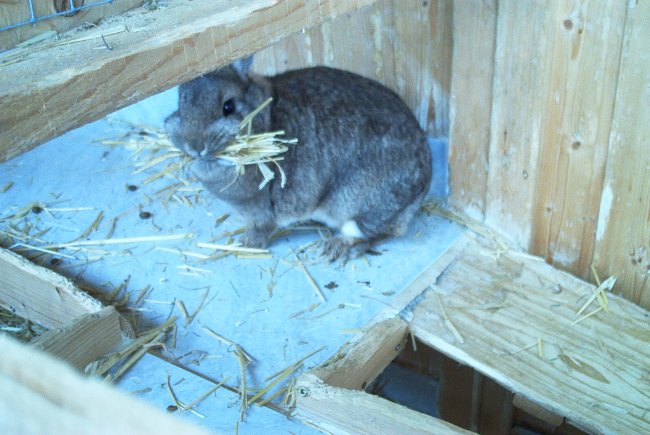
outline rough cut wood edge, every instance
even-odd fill
[[[358,390],[363,390],[395,359],[402,350],[407,342],[408,334],[408,324],[398,317],[385,320],[372,326],[363,336],[362,340],[358,342],[347,352],[342,357],[315,369],[312,373],[330,386]]]
[[[10,251],[0,248],[0,305],[22,317],[36,322],[48,328],[57,328],[68,324],[82,315],[99,311],[103,308],[99,302],[75,286],[71,281],[52,271],[32,263],[26,259]]]
[[[552,412],[564,416],[572,425],[593,433],[650,433],[650,420],[644,410],[650,409],[650,385],[647,381],[647,362],[650,358],[650,330],[647,311],[620,297],[609,295],[609,311],[575,324],[576,312],[593,291],[593,286],[547,264],[540,258],[512,251],[498,256],[489,248],[477,243],[468,246],[465,252],[447,269],[447,273],[418,306],[410,326],[416,337],[429,346],[464,364],[468,365],[514,392]],[[444,315],[440,310],[437,293],[442,301],[449,320],[463,337],[463,343],[459,343],[443,320]],[[542,358],[538,354],[538,339],[542,339]]]
[[[97,360],[111,351],[121,344],[128,338],[133,336],[133,332],[127,321],[112,307],[106,307],[100,311],[84,315],[71,324],[55,329],[49,330],[29,344],[34,347],[49,354],[64,360],[77,369],[82,370],[90,363]]]
[[[115,0],[110,4],[105,4],[84,9],[72,16],[60,16],[0,32],[0,50],[5,50],[13,47],[19,43],[38,36],[49,31],[62,32],[87,23],[91,23],[111,15],[142,5],[144,0]],[[0,1],[0,27],[11,25],[29,19],[29,5],[27,1]],[[57,12],[52,1],[36,1],[34,4],[37,16],[51,15]]]
[[[152,11],[140,10],[125,14],[86,32],[97,36],[91,40],[46,48],[46,43],[24,50],[24,57],[0,58],[0,148],[0,161],[4,161],[50,139],[128,105],[261,49],[293,33],[369,4],[375,0],[322,0],[306,2],[301,0],[236,0],[226,1],[204,0],[177,0],[164,9]],[[100,33],[123,25],[128,30],[102,38]]]
[[[397,434],[401,433],[410,434],[467,434],[471,433],[446,422],[409,409],[376,396],[359,391],[354,391],[330,386],[323,383],[314,374],[304,374],[298,380],[294,388],[296,399],[296,406],[293,417],[303,421],[327,433],[338,434]]]
[[[156,409],[132,397],[96,380],[83,378],[65,363],[5,336],[0,335],[0,412],[0,419],[4,433],[19,434],[54,433],[117,433],[130,434],[145,433],[168,434],[204,434],[208,432]]]

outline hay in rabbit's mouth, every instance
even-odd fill
[[[269,167],[269,163],[276,166],[281,177],[281,187],[286,185],[286,176],[279,163],[284,159],[283,154],[288,151],[290,146],[297,144],[297,139],[286,139],[282,130],[270,132],[252,133],[252,123],[255,117],[267,106],[273,101],[270,97],[243,119],[240,124],[240,132],[231,143],[210,157],[229,163],[235,167],[236,176],[233,182],[240,176],[244,175],[246,166],[256,165],[264,178],[259,186],[260,191],[269,182],[275,178],[275,172]],[[136,162],[136,174],[163,164],[162,169],[144,180],[142,184],[147,184],[164,177],[172,177],[186,185],[190,183],[181,176],[183,167],[194,159],[177,148],[171,141],[164,130],[146,126],[131,124],[132,130],[123,137],[117,140],[102,140],[101,144],[125,146],[133,151]]]

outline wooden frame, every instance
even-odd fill
[[[0,305],[22,317],[31,320],[50,329],[29,344],[34,347],[45,351],[66,361],[81,371],[90,363],[107,354],[133,335],[133,331],[127,321],[112,307],[103,307],[101,303],[78,288],[69,280],[54,272],[34,264],[19,255],[0,248]]]
[[[650,388],[644,378],[650,354],[647,344],[650,334],[647,311],[615,295],[605,295],[607,311],[598,309],[591,317],[576,314],[592,298],[585,313],[597,307],[596,287],[554,268],[538,258],[510,250],[505,251],[487,240],[465,235],[370,323],[366,333],[357,341],[342,349],[332,361],[304,376],[297,383],[296,416],[325,429],[334,431],[361,430],[360,424],[366,424],[369,432],[393,429],[395,405],[367,395],[362,391],[396,355],[410,331],[417,339],[469,368],[460,376],[467,379],[468,399],[457,403],[469,404],[484,397],[499,396],[506,405],[490,410],[475,408],[502,417],[488,420],[496,427],[509,430],[515,407],[543,420],[552,428],[568,424],[591,433],[644,433],[650,431],[650,421],[644,413],[650,406]],[[479,425],[480,414],[469,410],[475,421],[459,418],[457,423],[482,432],[487,428]],[[359,416],[347,417],[338,411],[363,403]],[[477,389],[472,370],[476,370],[481,388]],[[403,430],[420,430],[424,427],[401,426]],[[449,367],[441,375],[455,376]],[[451,394],[443,388],[441,399]],[[424,425],[441,423],[427,419]],[[417,426],[422,420],[408,419]]]

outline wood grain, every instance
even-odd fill
[[[624,41],[612,128],[610,137],[606,173],[596,234],[596,244],[595,263],[601,276],[615,275],[619,277],[616,289],[632,301],[650,309],[650,124],[647,117],[650,112],[650,59],[648,55],[648,43],[650,39],[650,4],[646,2],[629,2]]]
[[[54,272],[32,263],[22,257],[7,250],[0,248],[0,304],[23,318],[29,319],[49,328],[57,328],[67,325],[82,315],[99,311],[103,308],[100,303],[78,288],[67,279]]]
[[[117,433],[130,434],[145,433],[168,434],[206,434],[210,432],[168,414],[94,379],[83,378],[68,365],[52,357],[0,334],[0,349],[2,353],[0,360],[0,419],[4,433],[19,434],[54,433]]]
[[[609,294],[609,311],[599,313],[578,323],[577,311],[594,290],[593,286],[547,264],[542,259],[511,251],[497,256],[492,245],[477,241],[469,244],[463,253],[450,265],[414,311],[411,329],[418,339],[463,364],[469,365],[510,390],[554,413],[567,418],[570,423],[590,433],[649,433],[650,386],[646,364],[650,359],[650,313],[622,298]],[[459,343],[444,321],[445,314],[463,338],[463,343]],[[594,302],[588,311],[599,305]]]
[[[532,228],[530,252],[543,257],[548,262],[585,278],[590,277],[595,241],[596,225],[600,203],[612,119],[627,4],[623,2],[610,3],[607,14],[603,14],[602,1],[557,1],[551,3],[546,31],[548,38],[547,58],[541,84],[541,122],[539,136],[540,144],[535,197],[530,224]]]
[[[374,0],[322,0],[306,2],[298,0],[233,0],[178,0],[166,8],[153,11],[137,10],[86,32],[97,36],[85,41],[53,46],[43,43],[17,53],[0,57],[0,104],[4,109],[0,114],[0,161],[6,160],[71,129],[97,119],[113,111],[214,69],[267,46],[293,33],[372,3]],[[101,33],[121,25],[129,30],[101,38]],[[74,33],[77,38],[85,33]]]
[[[68,325],[55,329],[51,329],[29,343],[36,348],[65,361],[82,372],[88,364],[99,359],[115,349],[119,345],[123,343],[132,332],[126,322],[113,307],[107,307],[97,312],[84,315]]]
[[[304,374],[299,379],[294,387],[296,398],[296,407],[294,413],[294,417],[304,421],[326,433],[343,434],[349,433],[374,435],[381,434],[465,434],[471,433],[449,423],[412,410],[379,397],[358,391],[353,391],[329,386],[323,383],[313,374]]]
[[[348,389],[364,390],[399,354],[407,342],[408,328],[407,324],[398,316],[373,325],[364,334],[362,339],[351,345],[350,349],[342,350],[345,354],[335,361],[312,371],[321,380],[330,386]]]
[[[506,234],[524,249],[528,249],[532,227],[533,200],[535,196],[540,143],[541,121],[543,114],[543,84],[546,68],[552,67],[548,63],[549,43],[547,31],[550,14],[546,2],[515,2],[503,1],[498,4],[494,76],[492,103],[486,206],[486,223]]]
[[[490,138],[493,82],[494,78],[494,55],[496,39],[497,5],[496,0],[459,0],[454,3],[453,18],[453,62],[451,83],[449,157],[450,174],[449,185],[451,193],[449,204],[475,219],[482,220],[485,216],[487,191],[489,146]]]

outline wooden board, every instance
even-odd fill
[[[511,251],[500,254],[488,243],[475,241],[469,244],[449,266],[414,310],[410,327],[417,338],[461,363],[472,367],[512,391],[556,414],[566,417],[571,424],[592,433],[650,433],[650,384],[647,377],[647,363],[650,359],[650,313],[620,297],[608,295],[609,311],[599,313],[578,323],[577,312],[594,290],[593,286],[548,265],[542,259]],[[592,310],[599,305],[594,302],[585,312]]]
[[[625,2],[611,2],[604,15],[601,2],[576,1],[553,1],[546,31],[549,38],[543,79],[540,84],[542,104],[539,155],[535,198],[532,210],[530,252],[543,257],[549,262],[582,277],[590,277],[595,242],[596,222],[598,217],[613,110],[613,103],[617,87],[622,38],[627,6]]]
[[[317,428],[326,433],[341,434],[351,433],[372,435],[377,434],[467,434],[471,433],[446,422],[420,413],[378,397],[361,392],[328,386],[320,381],[315,375],[307,374],[301,376],[294,387],[296,398],[296,409],[293,416]]]
[[[208,432],[156,409],[97,380],[83,378],[67,365],[56,359],[0,334],[0,349],[2,353],[0,360],[0,419],[4,433],[19,434],[52,433],[135,433],[204,434]]]
[[[22,26],[0,32],[0,51],[14,47],[19,43],[38,36],[47,32],[62,32],[87,23],[93,23],[103,18],[142,5],[144,0],[114,0],[109,4],[104,4],[84,9],[75,14],[59,16],[32,24]],[[31,15],[28,0],[2,0],[0,4],[0,28],[29,20]],[[47,16],[58,13],[55,4],[70,4],[67,0],[50,1],[34,0],[34,12],[37,17]],[[86,0],[83,5],[100,2],[97,0]],[[80,0],[75,0],[75,6],[80,7]]]
[[[71,324],[58,328],[49,330],[31,342],[30,345],[36,348],[65,361],[82,372],[88,364],[99,359],[115,349],[133,335],[130,326],[113,307],[107,307],[97,312],[83,315]]]
[[[414,112],[422,127],[431,135],[446,137],[449,131],[448,110],[449,90],[451,78],[452,20],[452,0],[431,1],[409,0],[405,1],[383,0],[354,13],[343,16],[301,33],[296,34],[258,53],[255,57],[254,69],[261,74],[270,75],[305,66],[324,65],[346,69],[381,82],[398,93]]]
[[[231,62],[236,59],[259,50],[293,33],[372,3],[372,0],[333,1],[269,0],[177,0],[167,7],[152,11],[140,10],[125,14],[84,33],[78,33],[58,46],[46,42],[7,56],[0,56],[0,104],[4,109],[0,114],[0,161],[4,161],[45,141],[137,101]]]
[[[331,361],[311,372],[328,385],[340,388],[364,390],[399,354],[407,343],[408,331],[408,325],[399,316],[373,325],[363,335],[363,340],[356,343],[342,355],[336,355],[333,361]]]
[[[0,305],[22,317],[36,322],[48,328],[58,328],[69,324],[82,315],[99,311],[103,308],[100,303],[78,288],[69,280],[54,272],[32,263],[22,257],[7,250],[0,248]]]
[[[613,123],[610,138],[606,173],[597,226],[595,262],[600,275],[615,274],[619,277],[616,289],[632,301],[650,309],[650,124],[647,117],[650,112],[650,61],[648,57],[648,45],[650,41],[650,4],[646,2],[629,2],[619,80],[617,89]]]
[[[453,65],[451,82],[449,156],[450,173],[449,186],[451,192],[450,205],[461,210],[473,218],[482,220],[485,214],[487,194],[488,162],[491,114],[492,106],[492,86],[494,70],[494,55],[496,35],[497,1],[493,0],[480,1],[470,0],[458,0],[454,3],[453,18]]]

